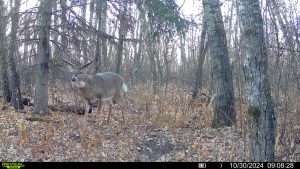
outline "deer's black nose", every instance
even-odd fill
[[[75,76],[74,78],[73,76],[71,79],[72,82],[75,82],[76,80]]]

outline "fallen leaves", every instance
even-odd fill
[[[41,116],[34,116],[29,113],[25,114],[17,113],[10,109],[0,112],[0,161],[242,161],[246,159],[245,147],[243,137],[238,133],[236,127],[227,127],[219,129],[213,129],[209,127],[212,117],[212,113],[210,109],[206,104],[207,101],[196,100],[192,101],[188,92],[180,91],[175,88],[167,92],[160,93],[154,96],[147,93],[145,87],[139,87],[136,91],[137,98],[140,98],[133,107],[126,107],[125,112],[126,124],[122,122],[122,113],[121,106],[114,107],[113,118],[109,124],[105,123],[108,110],[104,108],[101,114],[93,113],[86,117],[72,113],[52,111],[52,116],[45,117]],[[293,131],[299,131],[299,126],[295,126]],[[293,145],[298,146],[296,140]]]

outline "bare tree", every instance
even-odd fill
[[[199,49],[198,58],[197,60],[196,77],[193,93],[192,95],[193,99],[195,99],[197,95],[199,88],[201,88],[202,80],[203,79],[202,76],[203,68],[205,57],[207,50],[206,36],[207,32],[207,27],[205,23],[205,19],[203,17],[203,27],[201,31]]]
[[[211,58],[212,72],[213,76],[212,79],[214,95],[214,118],[212,124],[213,127],[231,126],[236,123],[236,118],[234,100],[233,84],[232,77],[232,73],[229,61],[227,45],[226,36],[225,30],[220,7],[219,0],[203,0],[204,14],[205,22],[207,25],[208,41],[208,45],[210,52]]]
[[[96,13],[97,17],[96,18],[96,22],[98,22],[97,26],[98,24],[96,39],[96,43],[95,60],[95,72],[94,72],[95,74],[99,72],[100,72],[102,64],[101,55],[100,39],[101,29],[102,21],[102,17],[101,13],[102,15],[101,9],[102,11],[102,3],[98,2],[96,4]]]
[[[10,70],[12,74],[11,84],[12,98],[12,103],[15,109],[24,109],[24,107],[21,98],[20,83],[20,79],[19,75],[17,71],[16,64],[16,59],[18,54],[19,54],[18,50],[16,50],[17,46],[17,31],[19,23],[19,12],[21,4],[21,1],[17,0],[14,1],[14,6],[12,10],[11,21],[11,30],[10,34],[9,53],[9,58]]]
[[[97,73],[101,71],[106,65],[107,61],[107,43],[106,36],[103,35],[106,33],[106,18],[107,2],[105,1],[100,1],[96,3],[96,12],[98,25],[97,28],[96,42],[95,61],[95,65],[96,65],[95,69],[95,73]]]
[[[120,24],[119,29],[119,37],[117,49],[117,55],[115,68],[115,72],[119,74],[120,74],[121,70],[123,54],[123,47],[124,39],[126,35],[126,23],[127,5],[127,1],[125,1],[123,5],[120,6],[119,13],[119,20]]]
[[[273,106],[273,100],[272,102],[270,87],[268,73],[268,55],[265,44],[262,15],[259,4],[259,0],[239,0],[239,17],[241,24],[243,44],[243,64],[245,72],[245,89],[247,101],[247,111],[249,115],[249,135],[250,157],[250,161],[274,161],[275,130],[275,112]]]
[[[40,16],[39,38],[38,50],[39,60],[37,64],[37,69],[35,91],[35,101],[34,108],[33,112],[36,113],[45,114],[49,114],[48,101],[48,75],[49,67],[50,47],[49,43],[50,33],[51,15],[52,5],[53,1],[41,1],[41,5],[39,10]]]
[[[107,25],[106,27],[107,21],[107,1],[103,1],[101,4],[101,27],[100,27],[102,32],[105,33],[107,32]],[[101,39],[102,45],[101,43],[102,50],[101,50],[103,61],[103,67],[106,71],[108,66],[107,63],[108,65],[107,50],[108,52],[107,45],[107,38],[106,36],[102,36]]]
[[[0,56],[1,72],[2,86],[1,86],[3,97],[5,103],[9,103],[11,100],[11,93],[8,76],[8,68],[7,59],[8,55],[7,50],[7,42],[6,31],[7,23],[6,12],[3,0],[0,0],[0,37],[4,38],[0,41]]]
[[[141,80],[141,73],[142,61],[141,61],[143,45],[143,34],[145,31],[146,26],[145,21],[145,11],[143,10],[141,5],[138,6],[140,12],[139,15],[139,19],[140,23],[139,26],[138,30],[139,29],[137,37],[138,37],[138,42],[136,43],[137,49],[135,48],[136,49],[134,55],[133,69],[133,73],[134,83],[135,83],[140,80]]]

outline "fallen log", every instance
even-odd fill
[[[71,112],[76,114],[83,115],[85,114],[85,108],[76,106],[74,105],[70,106],[66,105],[49,105],[48,107],[53,111],[67,112]]]

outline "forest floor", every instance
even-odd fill
[[[113,111],[113,117],[107,125],[108,105],[104,106],[104,110],[99,114],[95,111],[87,117],[69,112],[52,111],[50,116],[33,116],[31,112],[32,107],[25,107],[25,113],[16,113],[10,106],[8,109],[0,111],[0,161],[148,161],[247,161],[247,150],[244,145],[245,141],[245,136],[239,127],[228,127],[217,129],[211,128],[209,122],[211,118],[208,107],[200,101],[196,104],[190,105],[190,108],[186,108],[188,103],[182,100],[190,100],[184,96],[178,95],[172,95],[169,101],[163,100],[161,95],[147,99],[141,93],[140,98],[144,98],[132,105],[121,108],[121,106],[114,106]],[[125,116],[125,124],[122,119],[122,109]]]
[[[8,111],[0,113],[1,138],[0,147],[0,161],[243,161],[243,142],[241,138],[232,128],[212,129],[210,128],[196,129],[188,125],[176,128],[164,127],[156,127],[150,122],[139,122],[138,116],[128,115],[124,125],[121,118],[117,118],[116,114],[109,124],[104,124],[102,119],[98,125],[99,116],[95,115],[89,116],[87,125],[85,119],[82,115],[75,115],[71,113],[53,112],[52,116],[49,121],[29,121],[30,115],[24,114],[18,114]]]

